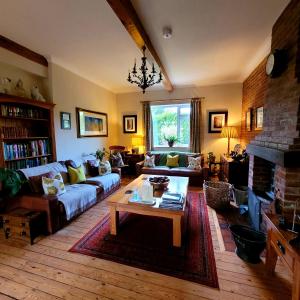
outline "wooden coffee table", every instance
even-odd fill
[[[132,197],[132,194],[126,194],[125,192],[129,190],[134,190],[138,188],[146,180],[150,177],[153,177],[153,175],[141,175],[128,185],[121,189],[110,197],[109,196],[108,203],[110,209],[111,229],[110,231],[112,235],[116,235],[119,221],[119,211],[134,213],[144,215],[162,217],[168,218],[173,220],[173,246],[180,247],[181,245],[181,220],[185,210],[186,204],[186,198],[189,180],[187,177],[168,176],[170,179],[168,190],[169,192],[178,193],[182,193],[184,196],[184,202],[182,210],[172,210],[161,208],[159,208],[159,205],[162,200],[161,198],[163,191],[156,191],[154,195],[156,198],[156,204],[152,206],[136,204],[132,204],[127,201]]]

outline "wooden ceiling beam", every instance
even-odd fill
[[[121,22],[137,45],[142,52],[142,47],[145,45],[152,57],[155,62],[159,67],[163,75],[163,84],[166,89],[170,92],[173,90],[173,86],[163,65],[151,41],[140,20],[130,0],[106,0],[111,7]]]
[[[46,67],[48,67],[48,63],[47,59],[43,56],[19,44],[1,35],[0,36],[0,47],[4,48],[14,53],[24,57],[30,60],[42,65]]]

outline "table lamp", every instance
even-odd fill
[[[139,135],[137,135],[132,138],[132,153],[139,154],[139,148],[143,146],[143,136]]]
[[[230,151],[230,139],[233,138],[238,138],[238,133],[236,127],[232,126],[224,126],[222,129],[221,133],[221,137],[226,138],[228,138],[228,141],[227,154],[229,157]]]

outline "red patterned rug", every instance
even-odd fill
[[[104,259],[139,268],[172,276],[217,288],[218,288],[218,281],[212,241],[206,204],[202,193],[189,192],[187,198],[187,208],[183,223],[183,228],[182,247],[178,248],[172,246],[172,222],[170,219],[138,215],[127,213],[120,213],[120,227],[116,236],[110,235],[110,226],[109,215],[107,215],[91,230],[72,247],[69,251],[83,254]]]

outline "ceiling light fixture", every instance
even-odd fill
[[[166,39],[170,39],[172,36],[172,29],[169,27],[164,27],[163,30],[163,37]]]
[[[131,72],[129,70],[127,81],[133,84],[137,84],[143,91],[143,95],[144,93],[147,88],[159,83],[162,81],[162,74],[160,70],[159,74],[157,79],[157,72],[154,66],[154,62],[152,65],[152,70],[150,74],[148,74],[147,61],[145,54],[146,47],[144,46],[142,47],[143,53],[143,57],[141,58],[142,62],[141,66],[139,69],[141,72],[140,76],[139,74],[138,74],[136,65],[136,61],[135,60],[134,66]]]

